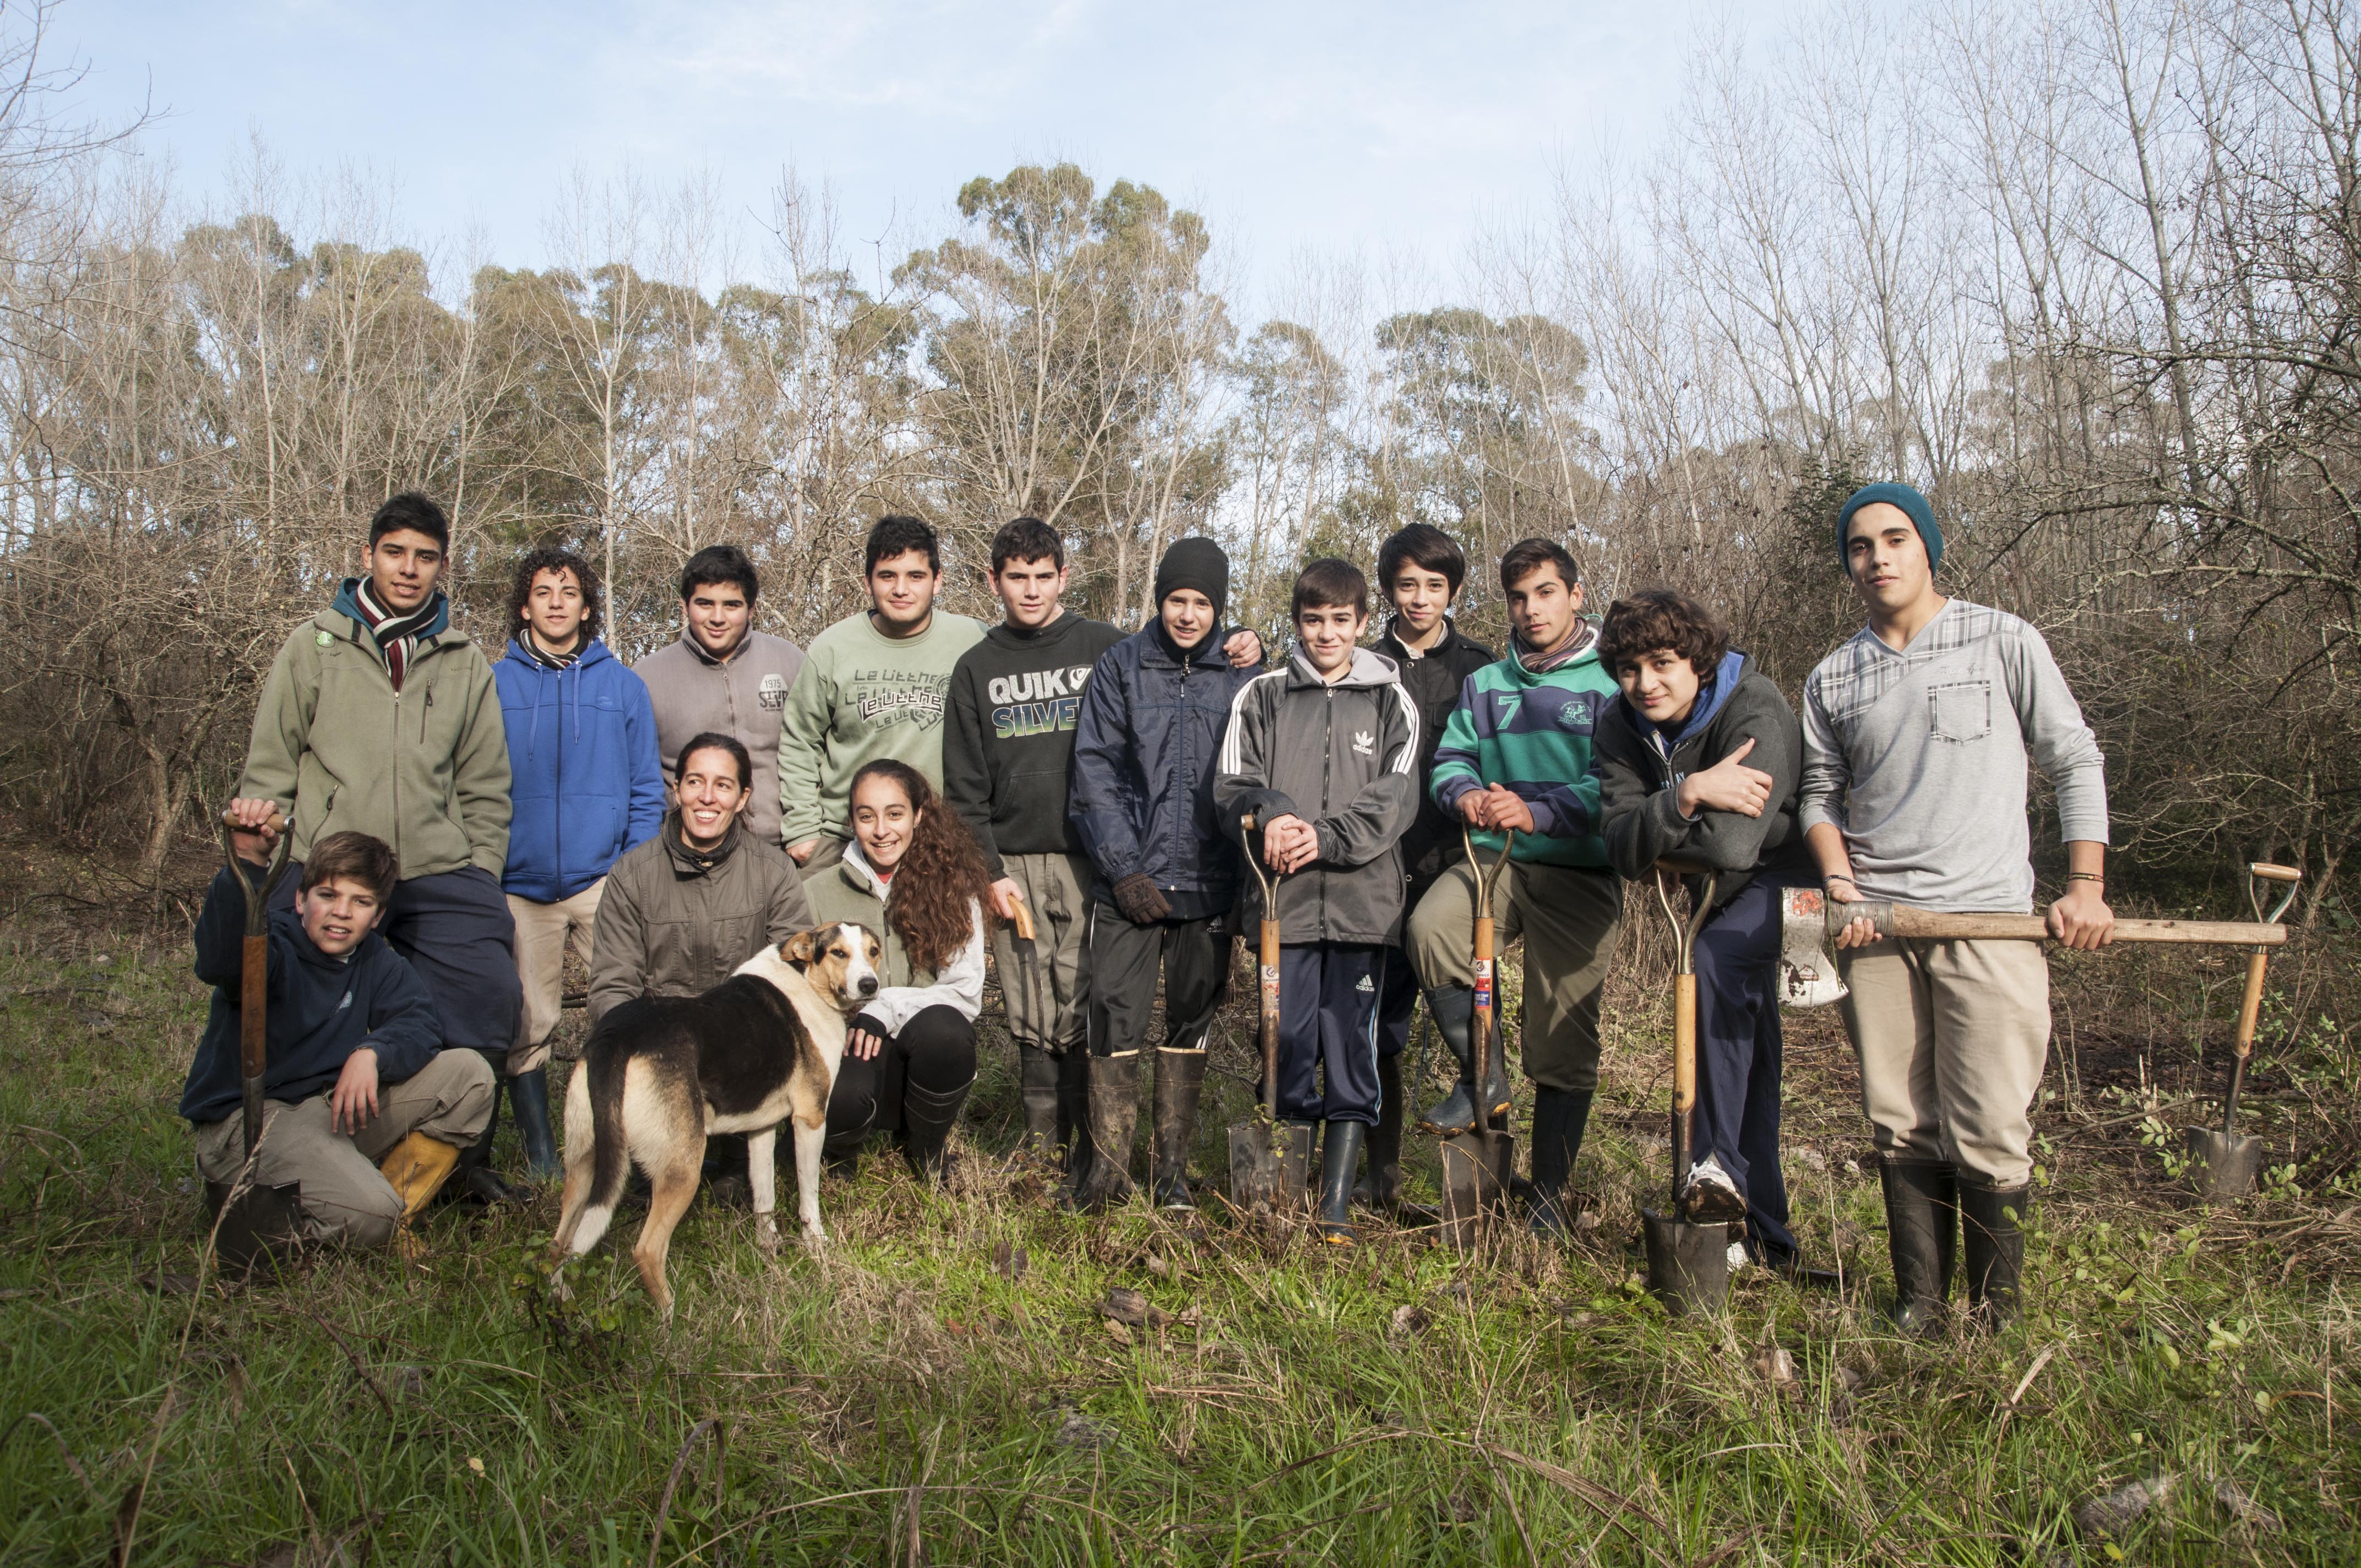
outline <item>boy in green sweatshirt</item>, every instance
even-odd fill
[[[1585,593],[1574,558],[1562,545],[1537,537],[1513,544],[1501,560],[1499,577],[1514,632],[1510,656],[1470,675],[1439,746],[1430,785],[1433,798],[1473,832],[1479,850],[1498,850],[1503,830],[1516,833],[1496,909],[1500,942],[1523,938],[1522,1060],[1536,1087],[1532,1162],[1533,1229],[1554,1235],[1565,1226],[1558,1197],[1574,1162],[1598,1080],[1600,992],[1620,929],[1621,891],[1599,836],[1600,784],[1593,747],[1594,729],[1620,689],[1598,661],[1596,628],[1580,615]],[[1422,1120],[1427,1129],[1448,1135],[1473,1127],[1478,1102],[1472,1068],[1474,874],[1463,861],[1435,881],[1411,917],[1411,948],[1439,1031],[1463,1064],[1460,1086]],[[1505,1117],[1510,1098],[1498,1050],[1479,1102],[1488,1116]]]
[[[834,624],[815,639],[789,692],[779,740],[777,785],[782,813],[782,841],[807,881],[840,860],[847,839],[850,781],[864,763],[884,758],[912,765],[938,789],[942,785],[945,702],[957,660],[983,635],[981,622],[933,607],[941,579],[936,532],[915,517],[886,516],[872,529],[865,546],[864,577],[873,608]]]

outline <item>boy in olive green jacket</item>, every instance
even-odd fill
[[[436,1007],[444,1048],[473,1048],[498,1072],[514,1036],[522,994],[513,957],[513,926],[499,880],[505,864],[511,816],[511,776],[502,713],[489,663],[469,639],[450,630],[448,599],[436,585],[448,553],[449,521],[426,496],[405,492],[384,502],[371,521],[365,576],[345,580],[331,608],[295,629],[274,660],[257,708],[239,797],[277,806],[292,824],[291,857],[301,861],[314,842],[340,830],[368,833],[394,848],[401,875],[379,929],[423,982]],[[486,1166],[493,1127],[461,1162],[467,1190],[489,1201],[511,1196]]]

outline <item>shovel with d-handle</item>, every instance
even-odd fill
[[[252,1163],[263,1129],[267,1056],[268,922],[270,900],[286,875],[291,842],[284,818],[273,813],[269,827],[277,836],[268,865],[258,879],[236,854],[227,817],[218,825],[227,863],[244,891],[246,914],[240,989],[240,1063],[244,1154],[248,1165],[233,1182],[206,1181],[205,1197],[218,1260],[225,1266],[243,1272],[263,1258],[274,1259],[299,1245],[302,1238],[298,1184],[263,1185],[252,1180]]]
[[[2235,1201],[2253,1190],[2264,1151],[2260,1138],[2237,1135],[2234,1126],[2237,1102],[2253,1047],[2270,948],[2258,945],[2251,951],[2224,1099],[2224,1124],[2220,1132],[2194,1127],[2185,1130],[2190,1176],[2199,1196],[2216,1202]],[[2247,867],[2249,902],[2258,920],[2276,928],[2296,896],[2301,872],[2293,867],[2256,861]],[[2285,890],[2266,915],[2264,883],[2277,883]]]
[[[1470,1130],[1443,1138],[1440,1147],[1444,1204],[1440,1233],[1444,1245],[1456,1251],[1469,1251],[1479,1242],[1486,1221],[1505,1208],[1514,1161],[1514,1138],[1505,1128],[1496,1127],[1489,1100],[1496,1007],[1496,953],[1495,892],[1513,844],[1515,830],[1504,830],[1501,848],[1488,869],[1481,861],[1466,827],[1463,826],[1463,847],[1475,879],[1473,952],[1475,1006],[1471,1022],[1472,1090],[1468,1100],[1476,1116]]]
[[[1276,896],[1285,873],[1266,873],[1255,839],[1256,819],[1250,815],[1241,817],[1245,855],[1263,893],[1257,962],[1260,986],[1259,1044],[1262,1067],[1262,1113],[1248,1122],[1232,1124],[1228,1130],[1231,1168],[1231,1201],[1240,1208],[1290,1209],[1306,1201],[1316,1124],[1279,1122],[1276,1109],[1279,1021],[1280,926]]]
[[[1707,872],[1686,919],[1675,910],[1669,887],[1675,877],[1700,874],[1701,868],[1666,860],[1655,867],[1656,895],[1675,939],[1675,999],[1673,1105],[1670,1117],[1671,1200],[1664,1212],[1642,1208],[1649,1291],[1675,1313],[1719,1311],[1727,1298],[1729,1223],[1691,1223],[1680,1217],[1680,1197],[1689,1177],[1692,1160],[1691,1123],[1697,1096],[1697,997],[1695,960],[1695,942],[1711,906],[1719,878]]]

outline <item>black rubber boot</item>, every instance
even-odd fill
[[[561,1168],[551,1124],[545,1065],[507,1079],[509,1099],[523,1141],[528,1178],[536,1182],[545,1182],[560,1175]]]
[[[1980,1323],[1993,1331],[2005,1327],[2015,1315],[2021,1280],[2024,1245],[2021,1225],[2030,1213],[2030,1187],[1996,1190],[1962,1182],[1958,1185],[1958,1202],[1962,1226],[1967,1291],[1971,1309]]]
[[[1442,1037],[1460,1065],[1460,1083],[1446,1099],[1422,1114],[1420,1124],[1422,1131],[1450,1136],[1474,1128],[1472,1100],[1474,991],[1470,988],[1450,986],[1433,988],[1425,993],[1428,1009]],[[1510,1097],[1500,1046],[1497,1015],[1494,1020],[1489,1104],[1495,1118],[1504,1113]]]
[[[1087,1126],[1093,1151],[1087,1170],[1078,1179],[1063,1204],[1075,1212],[1096,1213],[1128,1201],[1134,1190],[1128,1168],[1138,1108],[1139,1053],[1093,1058],[1089,1065]]]
[[[1957,1228],[1958,1189],[1955,1172],[1950,1166],[1897,1161],[1889,1157],[1881,1160],[1881,1178],[1887,1216],[1889,1248],[1897,1287],[1892,1319],[1900,1332],[1915,1338],[1938,1327],[1947,1309]]]
[[[1359,1239],[1351,1221],[1351,1188],[1368,1129],[1360,1122],[1333,1121],[1326,1124],[1323,1141],[1318,1222],[1318,1232],[1323,1241],[1336,1245],[1354,1245]]]
[[[1355,1186],[1352,1196],[1356,1202],[1389,1212],[1398,1212],[1401,1203],[1400,1148],[1404,1116],[1401,1057],[1398,1054],[1378,1057],[1378,1069],[1380,1089],[1379,1122],[1367,1135],[1367,1173]]]
[[[1532,1191],[1528,1201],[1528,1225],[1536,1235],[1560,1240],[1570,1234],[1570,1217],[1565,1206],[1564,1191],[1578,1156],[1593,1098],[1591,1091],[1566,1091],[1536,1085],[1532,1128]]]
[[[1207,1058],[1206,1052],[1159,1050],[1155,1088],[1151,1183],[1156,1207],[1167,1210],[1192,1211],[1196,1208],[1186,1180],[1186,1167],[1196,1129],[1197,1116]]]
[[[497,1091],[501,1060],[488,1057],[496,1073],[495,1092],[491,1099],[491,1113],[477,1143],[461,1153],[454,1179],[448,1180],[443,1190],[485,1206],[518,1206],[523,1200],[490,1168],[489,1163],[500,1120],[500,1107],[503,1097]]]
[[[1017,1043],[1020,1096],[1025,1128],[1016,1153],[1047,1156],[1057,1150],[1062,1141],[1060,1124],[1060,1060],[1039,1046],[1022,1041]]]
[[[947,1142],[973,1084],[972,1080],[949,1091],[930,1091],[912,1082],[905,1083],[902,1122],[902,1145],[905,1157],[914,1174],[931,1185],[939,1185],[948,1165]]]
[[[1064,1179],[1060,1187],[1061,1202],[1087,1170],[1093,1157],[1088,1113],[1089,1054],[1082,1042],[1074,1042],[1055,1058],[1058,1065],[1057,1135],[1063,1157]]]

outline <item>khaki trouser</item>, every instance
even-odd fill
[[[514,1077],[544,1066],[550,1056],[547,1042],[562,1018],[564,955],[569,937],[587,962],[590,955],[596,917],[606,881],[603,876],[580,892],[557,903],[542,903],[510,894],[506,899],[515,925],[514,950],[522,992],[519,1036],[507,1058],[506,1072]]]
[[[1495,887],[1496,954],[1523,938],[1521,1047],[1524,1072],[1540,1086],[1576,1091],[1595,1091],[1598,1080],[1602,987],[1620,932],[1621,884],[1612,872],[1511,862]],[[1422,898],[1409,923],[1409,949],[1422,985],[1472,987],[1475,875],[1464,861],[1445,871]]]
[[[473,1049],[444,1050],[417,1073],[395,1084],[380,1084],[379,1114],[355,1135],[335,1132],[327,1092],[294,1103],[268,1099],[255,1175],[258,1186],[301,1183],[300,1203],[308,1241],[369,1247],[389,1240],[402,1212],[401,1200],[376,1168],[384,1156],[412,1131],[463,1149],[474,1145],[491,1116],[496,1080],[485,1058]],[[242,1116],[235,1115],[194,1129],[198,1171],[208,1181],[234,1182],[244,1165]]]
[[[2030,1108],[2043,1073],[2050,1031],[2048,965],[2038,944],[2020,940],[1888,940],[1839,953],[1839,970],[1850,990],[1839,1009],[1860,1058],[1864,1106],[1878,1150],[1905,1162],[1954,1165],[1970,1182],[2004,1190],[2022,1188],[2030,1179]]]
[[[1014,925],[1001,924],[991,938],[1012,1036],[1059,1054],[1085,1037],[1090,986],[1086,948],[1093,866],[1087,857],[1060,853],[1003,855],[1004,874],[1017,883],[1036,927],[1035,943],[1044,994],[1036,997],[1029,975],[1016,956]]]

